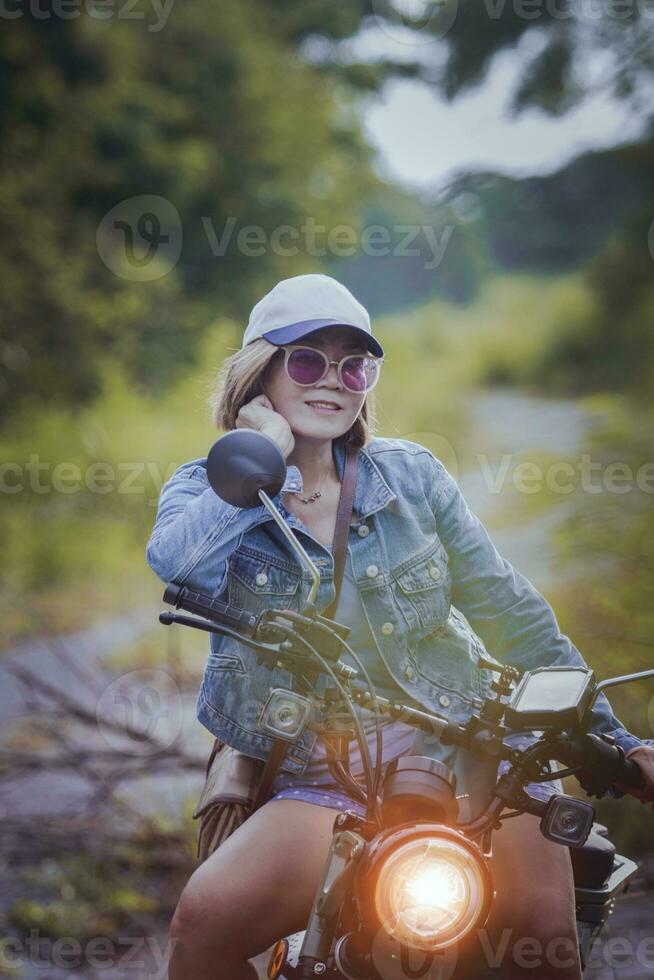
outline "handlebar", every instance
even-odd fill
[[[610,735],[598,735],[592,732],[578,732],[571,737],[561,736],[555,740],[555,751],[557,759],[579,769],[575,773],[577,779],[584,790],[590,795],[602,797],[611,786],[618,782],[636,789],[642,789],[645,784],[644,774],[635,761],[625,758],[624,750],[616,744]]]
[[[603,736],[581,730],[545,740],[551,753],[548,757],[567,764],[584,790],[590,795],[601,797],[616,783],[642,790],[645,783],[644,774],[636,762],[626,759],[623,751],[610,736]],[[178,609],[183,609],[223,628],[226,633],[242,637],[244,642],[270,656],[274,648],[257,642],[261,617],[202,593],[171,583],[165,588],[164,601]],[[396,705],[370,692],[357,692],[351,686],[350,698],[369,707],[375,702],[378,710],[393,715],[398,707],[403,711],[402,717],[410,724],[436,735],[446,744],[457,744],[474,752],[474,744],[480,749],[480,733],[473,728],[456,724],[436,715],[404,705]],[[337,646],[344,640],[334,632],[344,628],[318,617],[318,621],[312,625],[319,628],[323,644],[326,639],[333,648],[334,666],[347,673],[350,669],[338,660]],[[286,621],[285,630],[288,644],[291,635],[297,630],[303,646],[309,646],[299,635],[310,621],[299,615],[294,626]],[[516,754],[495,737],[491,740],[495,745],[494,754],[508,759]],[[162,614],[161,620],[167,624],[173,621],[173,614]],[[183,625],[201,625],[190,620]],[[281,654],[277,646],[276,657]],[[328,639],[340,641],[335,644]]]
[[[226,603],[202,593],[172,583],[167,586],[163,597],[164,601],[178,609],[183,609],[239,632],[248,637],[254,637],[257,624],[257,617],[235,606]]]

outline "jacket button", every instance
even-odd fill
[[[358,528],[357,533],[360,538],[365,538],[369,533],[369,529],[367,525],[363,524]]]
[[[431,565],[429,569],[429,573],[431,578],[435,581],[439,581],[441,578],[441,570],[435,565]]]
[[[450,699],[448,695],[442,694],[439,698],[439,703],[444,707],[448,707],[450,704]]]
[[[367,577],[371,578],[375,578],[378,574],[378,570],[377,566],[373,564],[367,567],[366,572]]]
[[[268,577],[266,573],[261,572],[256,575],[255,581],[258,586],[264,586],[268,581]]]
[[[382,634],[387,635],[392,635],[394,631],[394,625],[390,622],[386,622],[382,624],[381,629]]]
[[[407,665],[404,670],[404,674],[408,679],[412,679],[414,677],[414,673],[413,669],[411,665]]]

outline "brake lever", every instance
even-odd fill
[[[322,657],[333,667],[339,661],[342,650],[342,641],[346,641],[351,631],[350,628],[320,615],[307,615],[291,610],[281,610],[269,609],[261,612],[257,625],[257,632],[264,634],[269,630],[274,633],[277,628],[292,644],[294,639],[289,633],[296,632],[302,640],[319,650]],[[298,651],[302,650],[301,643],[297,647]]]
[[[291,671],[293,667],[306,666],[306,657],[283,647],[283,643],[269,643],[258,641],[251,637],[247,637],[223,625],[216,624],[193,617],[167,611],[162,611],[159,616],[159,622],[166,626],[177,624],[194,628],[206,632],[229,637],[245,645],[259,656],[270,659],[274,657],[276,662],[267,666],[273,667],[278,666]]]

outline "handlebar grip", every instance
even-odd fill
[[[638,764],[632,759],[626,759],[623,749],[615,744],[615,740],[607,735],[601,735],[591,731],[574,738],[562,737],[557,747],[556,758],[570,766],[577,768],[576,777],[582,787],[589,795],[601,798],[613,787],[617,790],[622,786],[637,790],[643,789],[645,785],[645,777]]]
[[[191,612],[213,622],[226,626],[235,631],[251,637],[255,634],[257,617],[251,613],[207,595],[170,582],[165,589],[163,600],[176,608]]]

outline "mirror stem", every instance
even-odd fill
[[[278,512],[272,501],[262,488],[258,493],[259,498],[286,538],[294,552],[299,556],[302,562],[308,569],[312,578],[312,586],[306,602],[305,612],[309,608],[313,610],[320,582],[320,576],[318,570],[300,542]]]
[[[644,671],[607,679],[599,683],[596,688],[592,703],[593,704],[603,689],[636,680],[654,677],[654,668]]]

